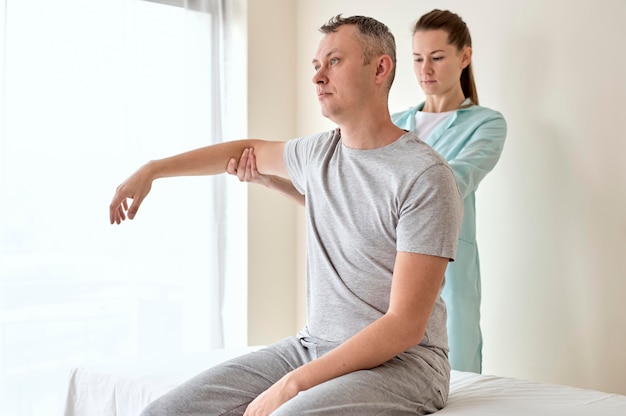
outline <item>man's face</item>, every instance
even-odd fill
[[[315,85],[322,114],[333,121],[338,122],[351,114],[357,114],[358,109],[366,103],[368,94],[371,91],[376,70],[375,65],[371,63],[367,65],[363,64],[362,46],[355,38],[357,27],[353,25],[340,26],[337,31],[325,35],[321,40],[313,62],[315,74],[312,80]]]

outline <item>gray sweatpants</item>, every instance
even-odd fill
[[[419,348],[419,354],[413,349],[373,369],[350,373],[301,392],[274,412],[272,416],[331,415],[352,415],[357,416],[380,415],[422,415],[434,412],[443,407],[448,395],[450,370],[447,358],[443,352],[437,352],[424,348]],[[142,416],[195,416],[242,415],[249,403],[287,373],[329,351],[335,346],[305,338],[290,337],[268,347],[225,362],[203,372],[157,399],[142,412]]]

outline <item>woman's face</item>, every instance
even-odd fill
[[[460,51],[453,45],[448,43],[448,33],[443,30],[416,31],[413,37],[413,60],[414,72],[421,87],[426,95],[442,96],[461,88],[460,77],[463,69],[468,66],[471,60],[471,47],[465,47]]]

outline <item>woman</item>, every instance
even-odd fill
[[[475,193],[480,182],[494,167],[501,154],[506,134],[506,122],[499,112],[480,106],[474,81],[471,63],[472,49],[470,33],[464,21],[457,15],[449,11],[434,10],[419,18],[413,29],[413,50],[414,72],[426,98],[424,102],[403,112],[392,114],[392,119],[399,127],[416,132],[421,138],[446,158],[454,172],[460,190],[464,199],[464,215],[458,247],[456,261],[449,264],[446,270],[446,282],[442,294],[448,310],[447,322],[449,338],[451,367],[456,370],[481,373],[482,367],[482,337],[480,323],[481,280],[476,235]],[[280,178],[261,175],[257,172],[253,151],[242,155],[239,161],[231,159],[227,170],[243,181],[255,182],[280,191],[303,205],[305,197],[298,193],[289,182]]]

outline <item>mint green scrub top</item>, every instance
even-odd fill
[[[455,175],[459,188],[464,200],[464,214],[457,251],[456,259],[447,266],[445,277],[445,283],[442,294],[447,310],[448,343],[450,347],[449,356],[452,369],[480,373],[482,369],[482,336],[480,325],[481,280],[476,235],[476,222],[475,193],[481,180],[494,168],[502,152],[507,129],[505,120],[501,113],[485,107],[473,105],[468,98],[461,108],[442,121],[428,137],[420,137],[447,160]],[[392,120],[398,127],[415,132],[415,114],[424,107],[424,102],[417,106],[402,112],[392,114]]]

